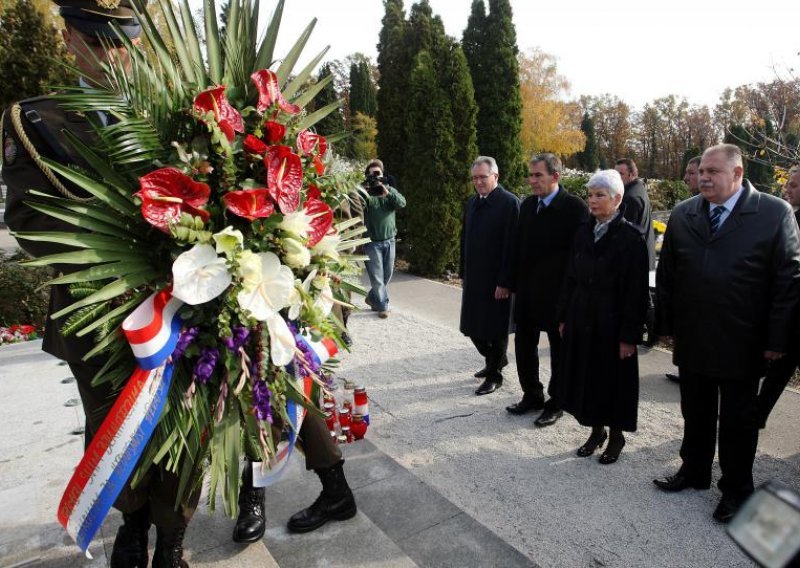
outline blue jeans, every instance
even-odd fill
[[[395,238],[381,241],[373,241],[363,246],[369,260],[366,264],[366,269],[371,285],[371,289],[367,296],[367,303],[376,311],[388,311],[389,300],[387,286],[392,277],[395,259]]]

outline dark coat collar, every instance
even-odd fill
[[[739,198],[735,206],[717,233],[712,238],[708,219],[709,203],[700,195],[690,198],[696,201],[687,211],[687,219],[692,230],[704,239],[715,241],[740,228],[742,224],[741,216],[758,213],[761,196],[760,192],[754,189],[748,180],[743,180],[742,194]]]

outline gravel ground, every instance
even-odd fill
[[[491,395],[476,398],[472,392],[480,381],[471,376],[483,363],[468,340],[455,330],[430,322],[413,313],[394,311],[388,320],[380,320],[368,312],[353,314],[349,326],[355,341],[352,353],[344,358],[340,375],[366,384],[371,400],[370,441],[541,566],[588,567],[677,566],[724,567],[752,565],[710,517],[721,493],[716,489],[668,494],[656,490],[650,479],[677,470],[681,427],[677,388],[664,379],[666,355],[655,352],[641,356],[642,390],[639,412],[639,431],[629,435],[619,463],[601,466],[595,458],[577,458],[574,453],[589,433],[568,415],[552,428],[538,429],[532,424],[536,415],[510,416],[503,408],[521,397],[513,357],[503,389]],[[795,459],[783,460],[761,453],[756,462],[756,484],[772,478],[800,490],[800,470]]]

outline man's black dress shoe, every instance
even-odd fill
[[[544,427],[552,425],[556,423],[563,415],[563,410],[557,410],[553,411],[551,410],[545,409],[542,413],[534,422],[535,425],[539,427]]]
[[[523,398],[521,401],[506,407],[506,410],[510,413],[516,415],[522,415],[533,410],[541,410],[544,406],[544,399],[531,399]]]
[[[680,383],[680,376],[676,374],[670,373],[666,373],[665,375],[668,380],[675,383]]]
[[[709,489],[711,482],[699,483],[690,479],[680,472],[679,472],[674,475],[667,476],[663,479],[654,479],[653,482],[659,489],[669,492],[677,492],[689,488],[701,490]]]
[[[729,523],[742,506],[746,498],[731,497],[723,495],[723,496],[718,505],[713,513],[713,518],[717,521],[724,524]]]
[[[475,395],[484,395],[489,394],[499,389],[502,383],[493,381],[487,378],[475,391]]]
[[[480,370],[473,375],[477,378],[486,378],[489,371],[487,367],[485,367]],[[501,362],[498,370],[501,371],[508,365],[508,361],[507,356],[504,356]]]

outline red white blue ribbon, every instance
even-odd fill
[[[254,487],[265,487],[279,480],[283,473],[295,446],[302,424],[307,412],[306,407],[292,399],[287,397],[286,411],[289,421],[289,435],[288,440],[280,441],[276,449],[276,455],[270,461],[270,469],[262,474],[259,461],[253,464],[254,478]],[[332,339],[323,337],[320,341],[313,340],[308,332],[302,332],[295,335],[295,340],[299,346],[306,346],[305,352],[310,353],[317,365],[321,365],[338,352],[338,347]],[[307,404],[311,404],[313,380],[310,376],[298,377],[299,373],[295,372],[292,380],[298,392],[303,393]]]
[[[125,486],[154,430],[163,409],[171,382],[173,368],[169,358],[176,345],[180,332],[181,323],[176,314],[183,302],[172,297],[168,289],[153,294],[126,318],[122,326],[138,364],[100,428],[93,438],[65,491],[58,509],[58,520],[81,549],[91,558],[87,550],[93,538],[116,499]]]

